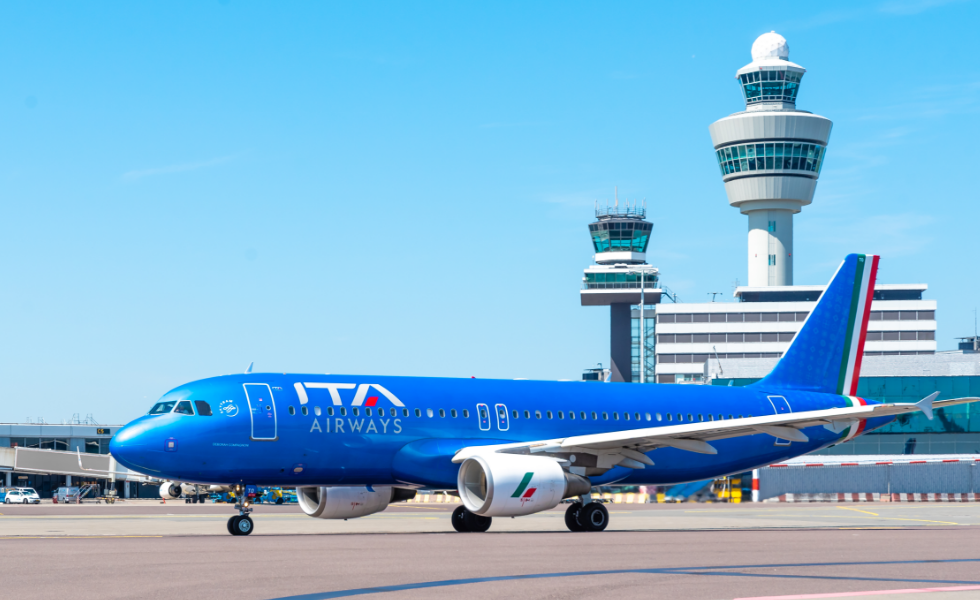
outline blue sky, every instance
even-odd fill
[[[593,255],[586,230],[595,200],[645,198],[655,229],[648,257],[685,302],[701,302],[746,280],[746,218],[728,205],[708,136],[708,124],[743,107],[734,72],[749,61],[752,41],[772,29],[788,38],[792,60],[807,68],[797,106],[833,119],[834,129],[815,201],[795,218],[795,283],[825,283],[846,252],[881,253],[880,282],[928,282],[927,298],[939,300],[939,348],[954,348],[954,337],[972,334],[978,297],[976,141],[980,135],[980,65],[975,48],[978,3],[929,1],[786,3],[508,3],[266,3],[232,1],[176,3],[4,3],[0,8],[0,274],[0,422],[42,417],[51,423],[87,412],[103,423],[131,420],[167,390],[189,380],[243,370],[253,360],[257,370],[469,377],[578,378],[582,369],[608,360],[608,309],[579,306],[581,272]]]

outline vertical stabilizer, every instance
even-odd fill
[[[788,349],[771,373],[755,385],[776,388],[793,389],[854,396],[857,389],[879,257],[875,255],[851,254],[846,257]]]

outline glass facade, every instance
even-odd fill
[[[789,70],[772,70],[768,71],[757,71],[740,75],[739,78],[745,100],[747,105],[768,101],[795,102],[803,73]]]
[[[644,354],[645,370],[644,383],[652,383],[656,381],[655,369],[656,363],[656,356],[655,311],[655,307],[651,305],[645,307],[644,316],[645,356]],[[640,382],[640,340],[641,336],[640,331],[639,307],[635,305],[632,309],[631,330],[631,350],[632,380],[635,384]]]
[[[810,143],[786,141],[788,142],[769,142],[734,145],[716,150],[716,157],[723,176],[743,172],[768,171],[800,171],[820,174],[826,147]]]
[[[606,220],[590,224],[589,229],[596,252],[621,251],[646,252],[650,234],[654,224],[639,220]]]
[[[618,272],[600,273],[594,273],[586,272],[583,284],[583,289],[641,289],[641,275],[637,273]],[[658,275],[645,274],[642,283],[645,289],[657,288],[658,282]],[[651,310],[651,318],[653,318],[653,313]]]

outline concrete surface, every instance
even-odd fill
[[[0,507],[0,593],[3,597],[160,598],[226,594],[239,598],[337,598],[366,595],[390,598],[547,598],[646,597],[686,599],[754,598],[781,595],[863,593],[841,597],[963,600],[980,597],[980,504],[657,505],[611,506],[611,529],[601,534],[566,532],[560,509],[517,519],[496,519],[486,534],[455,534],[448,521],[449,506],[397,506],[375,516],[345,522],[309,519],[294,506],[259,506],[255,513],[256,533],[247,537],[230,537],[224,527],[231,508],[224,505],[133,503],[108,505]],[[892,595],[865,595],[888,590],[923,590]]]

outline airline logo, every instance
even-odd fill
[[[533,496],[537,489],[533,487],[528,487],[533,477],[533,472],[527,472],[523,478],[519,485],[511,496],[511,498],[519,498],[521,502],[522,506],[527,502],[531,501]]]
[[[405,406],[395,395],[379,384],[357,384],[322,382],[296,382],[294,386],[302,406],[308,403],[308,396],[307,389],[326,389],[329,393],[334,406],[343,406],[340,390],[356,390],[351,406],[356,407],[375,407],[380,399],[378,395],[368,396],[369,392],[373,389],[395,407],[401,407]]]

